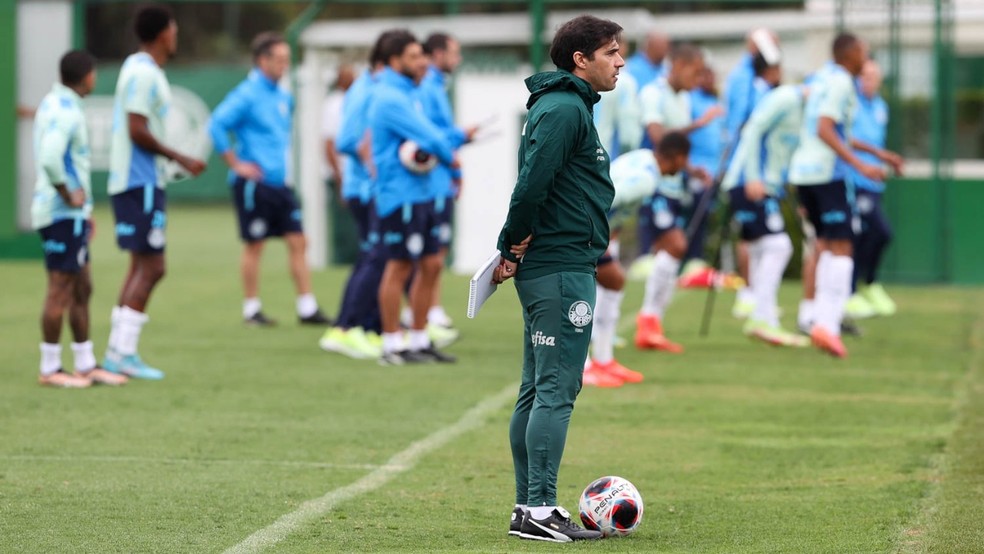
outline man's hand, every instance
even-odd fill
[[[748,200],[752,202],[760,202],[765,198],[766,192],[764,184],[760,181],[750,181],[745,183],[744,187],[745,191],[745,195]]]
[[[501,284],[508,279],[515,276],[518,263],[509,261],[504,258],[500,258],[500,264],[494,269],[493,274],[492,283],[497,284]]]
[[[891,167],[893,172],[897,176],[902,176],[904,173],[904,160],[901,155],[889,150],[883,150],[880,159]]]
[[[701,181],[705,187],[712,185],[713,180],[712,176],[707,170],[702,167],[696,166],[688,166],[686,170],[690,176],[697,179]]]
[[[203,161],[183,155],[179,155],[174,158],[176,162],[188,171],[193,176],[198,176],[206,169],[206,163]]]
[[[724,114],[724,108],[720,105],[714,105],[703,114],[694,124],[697,129],[705,126],[712,121]]]
[[[862,165],[856,169],[866,178],[876,181],[884,181],[886,177],[886,171],[881,166],[870,164],[860,164]]]
[[[532,233],[517,245],[512,245],[510,248],[510,253],[518,258],[522,258],[525,254],[529,246],[532,239]]]
[[[263,173],[261,168],[257,165],[255,163],[243,161],[236,161],[231,168],[236,175],[248,181],[261,182],[263,178]]]
[[[69,205],[74,208],[79,208],[84,206],[86,198],[85,192],[83,188],[78,188],[69,192]]]
[[[475,126],[468,127],[464,129],[465,137],[465,143],[469,143],[473,141],[475,136],[480,129],[480,125],[473,125]]]

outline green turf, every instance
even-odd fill
[[[274,330],[244,329],[239,322],[238,251],[231,208],[178,206],[169,213],[168,275],[152,301],[141,349],[145,359],[168,372],[164,382],[134,382],[121,389],[47,390],[36,385],[38,322],[45,278],[40,262],[1,264],[0,354],[4,359],[0,392],[0,552],[220,552],[312,499],[355,482],[416,441],[459,420],[469,408],[519,379],[521,316],[511,284],[498,293],[474,322],[464,319],[465,279],[448,277],[445,298],[464,335],[451,350],[462,359],[453,367],[383,368],[326,354],[316,348],[319,332],[293,322],[293,299],[282,244],[269,244],[263,279],[264,311],[282,321]],[[852,358],[842,363],[808,351],[779,350],[746,341],[726,312],[731,295],[722,295],[710,338],[696,337],[703,294],[682,291],[670,311],[666,331],[689,349],[682,357],[618,350],[621,361],[646,373],[645,383],[614,390],[585,389],[575,411],[559,484],[560,501],[573,510],[582,487],[601,474],[618,474],[636,483],[646,502],[645,523],[628,539],[562,547],[579,551],[690,552],[973,552],[983,544],[984,448],[978,438],[984,420],[983,293],[976,289],[891,287],[902,309],[897,317],[865,323],[866,337],[848,342]],[[556,551],[559,547],[505,537],[513,497],[512,471],[507,439],[508,404],[479,427],[421,458],[414,468],[304,524],[270,549],[275,552]],[[110,214],[100,209],[94,258],[93,336],[100,354],[105,344],[110,309],[126,263],[112,244]],[[333,312],[346,273],[331,269],[314,275],[317,296]],[[631,283],[624,310],[631,316],[641,299],[641,284]],[[791,285],[783,290],[783,307],[792,315],[798,291]]]

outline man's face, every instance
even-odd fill
[[[257,59],[257,66],[267,77],[273,81],[279,81],[285,74],[290,64],[290,49],[287,43],[281,42],[273,45],[268,53],[260,55]]]
[[[669,51],[669,39],[664,35],[658,34],[648,36],[646,43],[646,57],[653,62],[659,62],[663,60]]]
[[[698,84],[700,75],[704,68],[704,63],[702,59],[698,58],[690,61],[674,61],[671,70],[670,80],[672,85],[679,90],[693,90]]]
[[[767,67],[761,76],[771,87],[776,87],[781,83],[782,75],[781,65],[776,65]]]
[[[579,52],[575,54],[575,64],[581,75],[592,87],[597,92],[611,91],[615,88],[620,68],[624,66],[625,62],[619,52],[620,47],[618,41],[614,39],[607,44],[595,50],[590,59]]]
[[[177,41],[178,33],[178,27],[176,21],[172,20],[167,28],[159,35],[159,39],[162,40],[166,48],[169,57],[173,58],[177,54],[178,39]]]
[[[868,48],[865,42],[858,40],[848,51],[843,64],[850,74],[858,76],[868,58]]]
[[[879,92],[883,80],[882,73],[877,63],[870,60],[865,63],[859,76],[861,92],[865,96],[869,98],[873,97]]]
[[[434,51],[434,65],[444,73],[453,73],[460,64],[462,60],[460,44],[455,39],[449,39],[446,50]]]
[[[391,58],[390,64],[393,69],[416,82],[420,82],[426,73],[427,67],[427,59],[423,52],[422,47],[419,43],[414,42],[406,46],[400,56]]]
[[[83,79],[81,83],[81,90],[79,90],[80,96],[84,97],[90,94],[95,89],[96,81],[96,70],[92,69]]]

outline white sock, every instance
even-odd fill
[[[538,520],[542,520],[550,516],[553,511],[556,507],[554,506],[535,506],[529,507],[529,511],[531,518]]]
[[[825,251],[820,256],[817,266],[816,323],[835,336],[840,336],[840,326],[843,315],[844,308],[850,296],[851,282],[853,267],[853,259],[849,256],[837,256]]]
[[[526,511],[528,510],[528,506],[525,504],[515,504],[514,509],[516,508]]]
[[[783,274],[793,252],[792,244],[788,236],[784,233],[764,236],[750,244],[749,249],[755,268],[752,286],[755,296],[755,309],[752,316],[754,320],[764,322],[772,326],[778,326],[779,322],[777,306],[777,297]],[[756,250],[755,256],[751,253]]]
[[[398,352],[404,349],[403,335],[401,332],[387,333],[382,333],[383,349],[383,353],[389,353]]]
[[[46,376],[53,374],[62,368],[61,356],[62,344],[54,343],[56,344],[42,342],[40,345],[41,358],[40,365],[40,371],[41,375]]]
[[[645,315],[655,315],[662,319],[666,308],[672,298],[676,286],[677,276],[680,266],[680,260],[661,250],[655,256],[652,270],[646,281],[644,298],[641,313]]]
[[[97,363],[93,351],[93,344],[91,340],[80,343],[72,343],[71,347],[74,354],[74,367],[76,371],[87,372],[95,368]]]
[[[416,351],[424,350],[430,346],[430,340],[426,330],[415,330],[411,329],[408,334],[408,346],[409,350]]]
[[[611,239],[609,243],[608,250],[608,254],[616,261],[620,260],[620,239]]]
[[[118,333],[120,306],[113,306],[111,313],[111,327],[108,339],[107,346],[108,353],[112,353],[115,352],[116,343],[118,342]]]
[[[751,285],[740,288],[737,292],[737,298],[739,302],[744,303],[754,303],[755,299],[754,291],[753,291]],[[749,274],[749,283],[751,283],[752,278]],[[749,264],[751,265],[751,260],[749,260]],[[751,267],[749,273],[751,274]]]
[[[440,325],[444,323],[448,318],[446,312],[442,306],[439,305],[430,307],[428,311],[427,318],[428,323]]]
[[[813,324],[815,320],[815,299],[801,299],[799,306],[797,320],[799,328],[804,328],[808,330]]]
[[[296,302],[296,310],[298,315],[303,318],[312,316],[318,309],[318,304],[316,299],[312,293],[307,293],[297,297]]]
[[[247,319],[251,318],[261,310],[261,301],[257,296],[252,298],[246,298],[243,300],[242,313],[244,318]]]
[[[595,312],[594,325],[592,331],[591,343],[592,359],[601,364],[610,363],[614,358],[614,343],[620,312],[620,307],[624,293],[599,286],[597,288],[597,298]]]
[[[121,306],[119,314],[119,321],[116,344],[113,349],[122,356],[132,355],[137,353],[140,334],[143,326],[149,319],[147,315],[126,306]]]

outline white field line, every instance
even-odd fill
[[[489,416],[514,400],[518,389],[518,383],[513,383],[495,394],[484,399],[466,412],[457,422],[437,430],[428,436],[411,444],[407,448],[391,457],[387,462],[359,480],[328,492],[324,496],[304,502],[294,511],[284,515],[267,527],[257,531],[238,544],[226,550],[226,554],[235,554],[260,551],[278,543],[305,524],[322,516],[343,502],[381,487],[399,475],[413,468],[420,459],[467,432],[477,428],[483,424]]]
[[[245,459],[174,458],[165,458],[126,456],[97,456],[75,455],[34,455],[0,454],[0,460],[14,461],[67,462],[123,463],[158,464],[209,465],[256,465],[326,469],[374,470],[383,467],[378,464],[368,464],[352,463],[346,464],[282,460]]]

